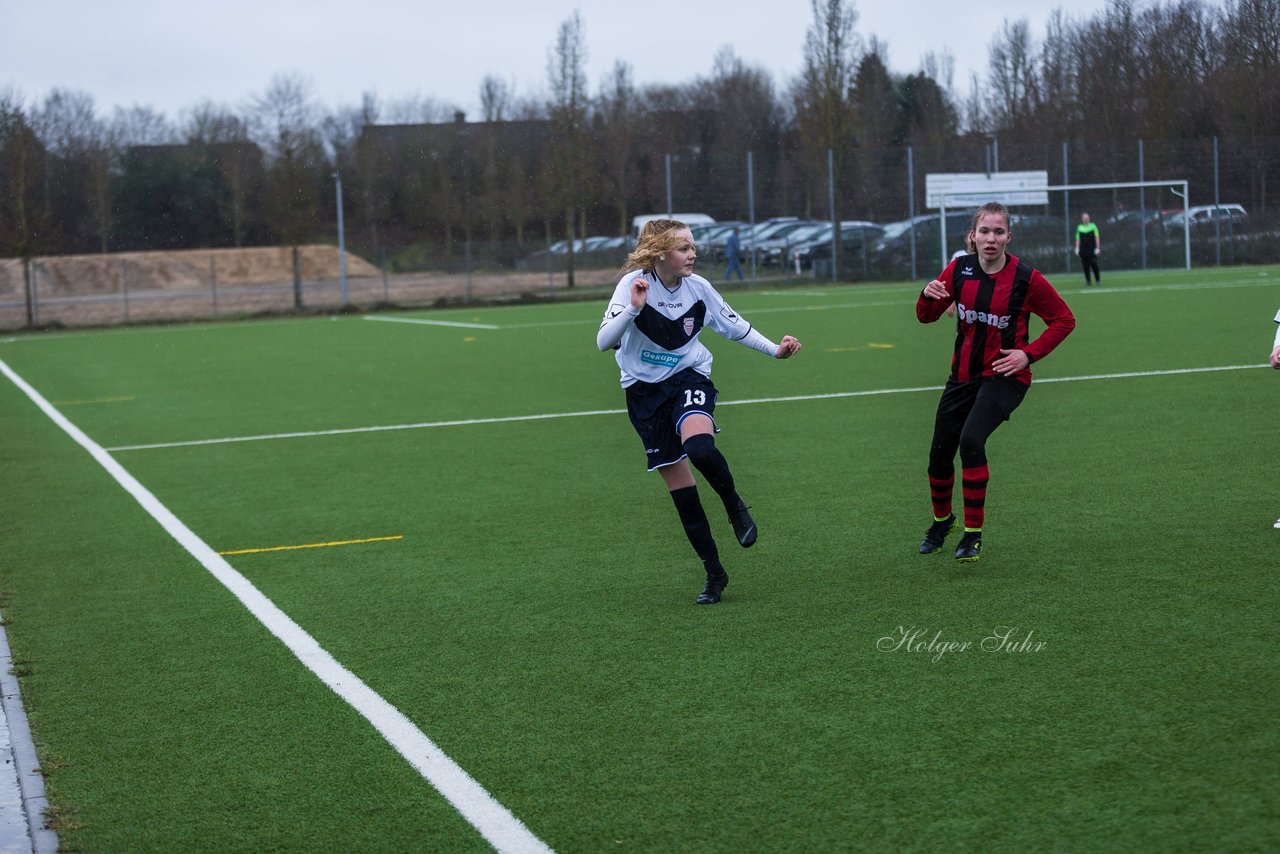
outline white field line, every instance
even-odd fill
[[[519,422],[582,417],[625,414],[626,409],[609,409],[555,413],[429,422],[309,431],[117,446],[105,449],[112,452],[144,450],[323,436],[387,431]],[[718,406],[748,405],[806,401],[940,391],[942,386],[892,388],[725,401],[718,402]],[[1269,367],[1265,364],[1189,368],[1036,379],[1037,384],[1132,378],[1229,371]]]
[[[365,315],[364,320],[411,324],[428,325],[477,329],[496,330],[502,328],[496,325],[465,322],[449,321],[415,318],[408,318],[374,315]]]
[[[113,452],[256,441],[278,439],[303,438],[358,433],[431,428],[520,421],[527,421],[600,415],[611,415],[626,412],[621,409],[616,409],[501,417],[374,426],[247,436],[110,447],[106,450]]]
[[[1248,287],[1275,287],[1278,283],[1277,279],[1269,279],[1261,277],[1256,279],[1236,280],[1221,282],[1133,286],[1111,288],[1103,285],[1085,288],[1074,288],[1067,292],[1067,296],[1105,294],[1130,293],[1161,291],[1211,290],[1216,289]]]
[[[63,416],[45,398],[0,359],[0,372],[25,393],[50,419],[87,452],[175,539],[307,667],[325,684],[364,717],[495,849],[501,852],[548,852],[552,851],[436,745],[404,715],[343,666],[313,638],[171,512],[104,449]]]
[[[749,315],[887,307],[899,307],[913,305],[918,294],[917,290],[904,286],[893,288],[880,288],[861,291],[866,295],[901,293],[901,299],[815,305],[758,307],[745,312],[744,316]],[[1226,282],[1118,287],[1073,288],[1062,292],[1069,298],[1079,295],[1117,294],[1175,290],[1180,291],[1247,287],[1274,286],[1278,282],[1260,275],[1256,278],[1231,280]],[[531,329],[562,326],[583,326],[601,323],[598,318],[489,325],[379,316],[364,316],[368,320],[462,327],[493,330]],[[742,295],[763,296],[831,296],[830,293],[796,291],[760,291]]]
[[[28,335],[0,338],[0,344],[37,342],[38,341],[60,341],[77,338],[126,335],[179,333],[193,331],[228,330],[238,330],[274,326],[299,322],[299,319],[281,319],[279,320],[251,320],[230,322],[191,323],[177,322],[172,325],[125,327],[36,333]],[[328,321],[336,321],[337,317],[329,317]]]

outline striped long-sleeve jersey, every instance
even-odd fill
[[[635,271],[625,274],[616,287],[602,321],[597,340],[598,346],[615,348],[622,386],[627,387],[638,381],[657,383],[682,370],[689,368],[710,377],[713,358],[711,353],[698,339],[703,328],[708,327],[727,339],[736,341],[768,355],[776,355],[778,346],[753,329],[751,325],[735,312],[707,280],[695,274],[681,278],[674,289],[666,287],[651,271]],[[630,307],[631,280],[644,276],[650,285],[646,305],[638,312]]]
[[[950,379],[962,382],[998,374],[992,366],[1002,350],[1020,349],[1035,363],[1055,349],[1075,327],[1074,315],[1059,294],[1039,272],[1008,254],[1005,266],[992,277],[983,271],[976,253],[955,258],[937,278],[947,286],[948,297],[931,299],[921,295],[916,304],[917,317],[923,324],[939,320],[953,302],[957,305],[957,332]],[[1029,336],[1029,323],[1032,313],[1042,319],[1048,326],[1033,342]],[[1028,386],[1032,375],[1029,367],[1014,377]]]

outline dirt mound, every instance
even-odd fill
[[[33,269],[41,295],[84,295],[118,293],[125,289],[146,291],[209,288],[216,277],[217,287],[268,284],[293,281],[292,247],[267,247],[141,252],[41,257],[33,259]],[[299,246],[301,275],[304,281],[339,278],[340,274],[339,254],[336,246],[324,245]],[[19,259],[0,259],[0,298],[22,298],[24,293],[22,265]],[[378,269],[362,258],[347,252],[347,277],[354,278],[379,276]]]

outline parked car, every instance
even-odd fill
[[[790,250],[794,247],[814,239],[824,232],[829,236],[831,229],[830,222],[810,221],[782,235],[762,240],[757,244],[757,263],[766,266],[782,266],[790,256]]]
[[[627,244],[627,238],[620,236],[607,236],[599,235],[576,239],[573,244],[575,256],[595,252],[605,253],[619,251],[623,251]],[[547,256],[558,257],[566,256],[568,252],[569,242],[563,239],[553,243],[546,249],[537,250],[529,254],[525,259],[525,263],[545,263]]]
[[[1182,229],[1185,222],[1189,222],[1192,228],[1217,222],[1228,225],[1236,225],[1247,220],[1248,216],[1244,206],[1237,204],[1192,206],[1184,213],[1180,211],[1167,218],[1165,222],[1166,229]]]
[[[718,240],[722,245],[733,228],[745,229],[747,225],[739,221],[727,221],[710,225],[690,227],[696,243],[701,255],[712,256],[712,248]]]
[[[882,270],[899,271],[909,267],[911,234],[914,230],[917,261],[928,268],[940,260],[942,256],[940,243],[939,214],[931,213],[885,225],[883,233],[872,248],[872,263]],[[947,257],[964,245],[964,240],[972,220],[972,212],[958,212],[946,214]]]
[[[866,255],[878,242],[884,233],[884,227],[869,221],[850,220],[841,222],[840,240],[841,252],[841,268],[850,263],[861,265]],[[797,271],[813,267],[813,262],[830,262],[832,255],[832,229],[828,222],[808,240],[792,247],[790,251],[790,261]]]
[[[695,225],[711,224],[717,222],[714,218],[704,213],[676,213],[669,216],[691,227]],[[638,236],[644,225],[651,220],[669,218],[667,213],[639,215],[632,218],[633,235]]]
[[[780,239],[793,232],[814,222],[789,216],[772,218],[756,224],[754,228],[746,228],[741,230],[739,235],[741,248],[740,261],[744,261],[749,258],[753,248],[759,246],[766,241]],[[723,238],[713,241],[716,261],[721,261],[725,259],[724,249],[727,238],[727,233]]]

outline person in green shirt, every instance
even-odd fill
[[[1086,281],[1086,286],[1091,286],[1090,275],[1091,270],[1095,282],[1100,285],[1100,274],[1097,257],[1100,252],[1100,233],[1096,224],[1090,222],[1090,215],[1086,212],[1081,215],[1081,224],[1077,226],[1075,240],[1075,252],[1081,261]]]

